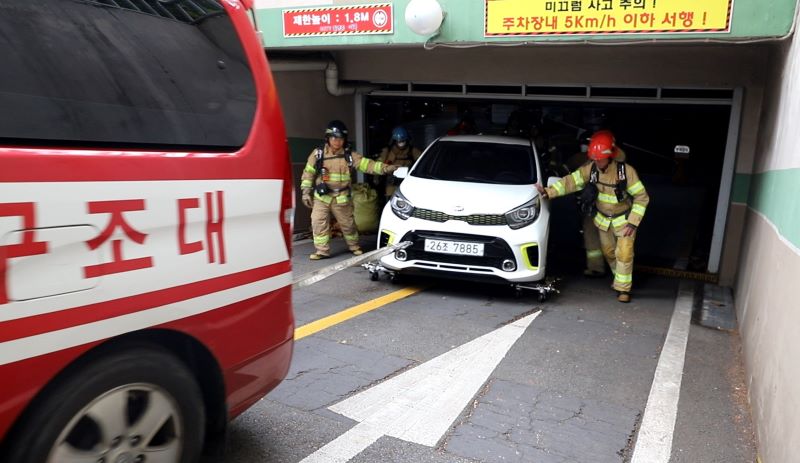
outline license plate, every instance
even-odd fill
[[[484,252],[484,243],[479,243],[452,241],[425,239],[425,251],[429,252],[460,255],[483,256]]]

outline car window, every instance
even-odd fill
[[[0,2],[0,51],[4,63],[0,67],[0,143],[4,145],[78,147],[90,146],[188,148],[223,150],[241,147],[249,135],[256,108],[255,84],[235,27],[217,0],[180,0],[167,2],[112,2],[104,0],[4,0]]]
[[[483,183],[520,185],[537,183],[537,177],[533,150],[528,146],[481,142],[471,142],[437,141],[418,162],[411,175],[423,178],[453,181]]]

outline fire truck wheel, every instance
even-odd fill
[[[12,463],[46,462],[50,463],[73,462],[172,462],[189,463],[198,460],[203,441],[205,414],[200,390],[192,374],[182,362],[166,351],[137,347],[100,358],[55,383],[24,417],[18,432],[14,434],[7,462]]]

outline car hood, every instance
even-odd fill
[[[445,181],[425,179],[417,177],[408,177],[403,182],[400,188],[401,193],[409,200],[414,207],[438,211],[451,215],[494,214],[500,215],[520,206],[538,195],[533,185],[508,185]]]

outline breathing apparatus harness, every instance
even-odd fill
[[[349,168],[353,168],[352,147],[348,144],[344,147],[344,153],[342,154],[328,157],[324,157],[324,149],[325,145],[320,145],[315,152],[316,159],[315,168],[321,181],[314,186],[314,191],[321,196],[333,193],[336,193],[348,190],[349,186],[337,189],[329,187],[325,180],[328,173],[326,168],[323,167],[323,161],[328,160],[343,158],[345,159]]]
[[[411,142],[407,140],[405,147],[400,147],[395,140],[392,145],[396,147],[400,150],[397,154],[401,154],[404,156],[401,158],[395,156],[395,160],[406,161],[413,160],[412,152],[413,150],[413,146]]]
[[[596,202],[599,192],[597,184],[600,183],[606,186],[613,186],[616,197],[618,202],[622,202],[628,197],[627,188],[627,178],[625,164],[624,162],[617,162],[617,183],[614,185],[610,185],[599,182],[599,178],[600,173],[596,165],[592,162],[589,181],[578,197],[579,210],[586,216],[592,216],[599,212],[596,206]],[[626,217],[629,211],[623,213],[610,218],[614,218],[624,214]]]
[[[414,149],[412,144],[409,139],[406,142],[406,146],[402,148],[398,146],[396,141],[393,140],[389,147],[389,151],[387,154],[387,158],[391,153],[392,148],[396,147],[400,150],[394,157],[393,161],[409,161],[413,164],[414,159],[412,154]],[[395,186],[399,186],[402,181],[403,180],[395,177],[390,176],[387,180],[388,183]],[[403,157],[398,157],[401,153]]]

